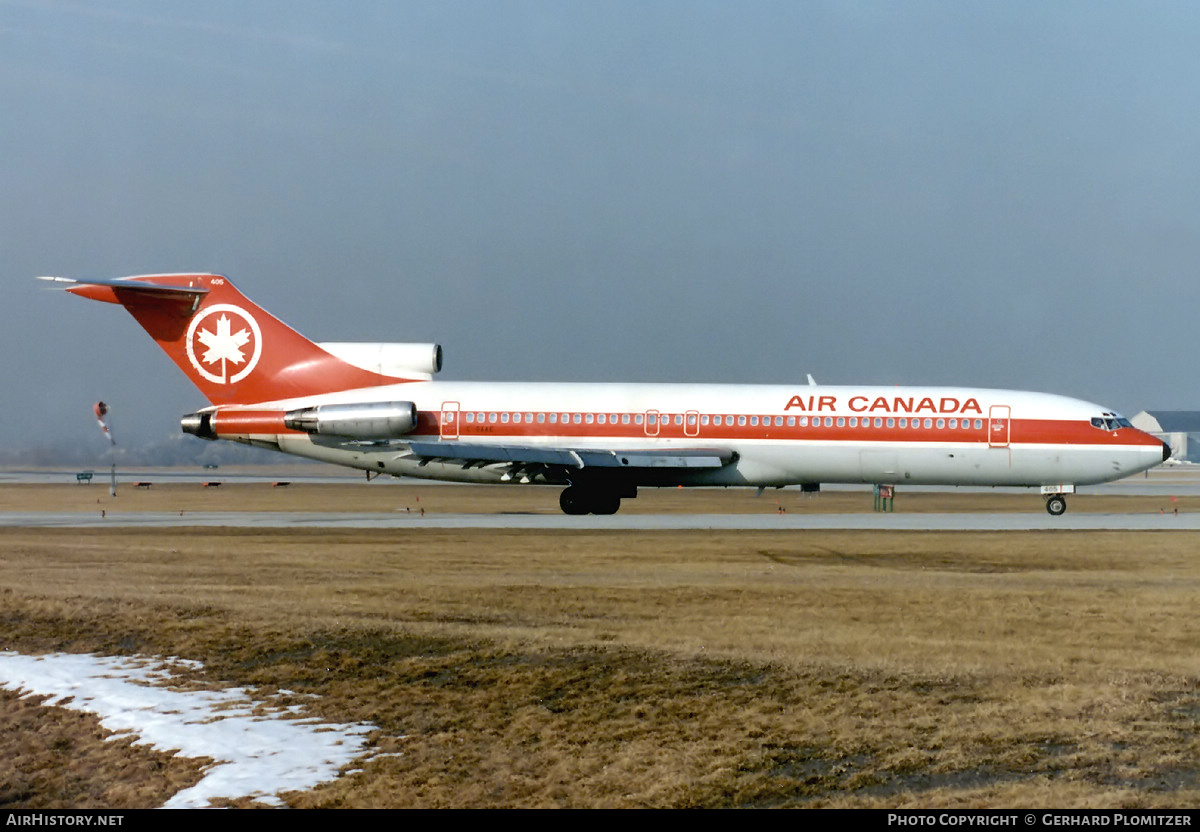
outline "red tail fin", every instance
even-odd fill
[[[251,404],[414,380],[383,375],[343,362],[247,299],[224,276],[204,274],[143,275],[115,280],[67,280],[75,285],[66,290],[76,295],[123,305],[212,404]]]

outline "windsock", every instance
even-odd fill
[[[113,437],[109,426],[106,421],[106,416],[108,412],[108,407],[103,401],[99,401],[93,406],[93,410],[100,428],[111,444],[115,446],[115,441]]]

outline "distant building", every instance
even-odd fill
[[[1169,444],[1171,448],[1171,459],[1177,461],[1200,462],[1200,411],[1143,411],[1130,419],[1134,426],[1153,435]]]

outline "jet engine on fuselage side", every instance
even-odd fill
[[[334,436],[356,439],[373,440],[397,438],[411,432],[417,427],[418,415],[414,402],[374,402],[321,405],[293,410],[286,413],[283,421],[286,428],[317,435]]]
[[[220,409],[189,414],[180,419],[183,432],[208,440],[221,438],[238,440],[257,435],[272,435],[290,431],[355,440],[373,441],[398,438],[412,432],[418,426],[418,411],[412,401],[326,404],[294,409],[289,411],[242,408]]]

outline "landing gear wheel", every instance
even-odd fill
[[[1064,497],[1056,495],[1046,499],[1046,509],[1049,514],[1053,516],[1059,516],[1065,513],[1066,509],[1066,501]]]
[[[565,489],[560,495],[560,507],[564,514],[576,516],[589,514],[589,507],[586,493],[580,489],[572,486]]]
[[[598,492],[592,495],[591,513],[598,515],[611,515],[616,514],[620,506],[620,497],[613,494],[602,492]]]
[[[586,489],[579,486],[568,486],[560,495],[560,507],[566,515],[583,515],[587,514],[608,515],[615,514],[619,510],[621,499],[617,494],[607,491]]]

